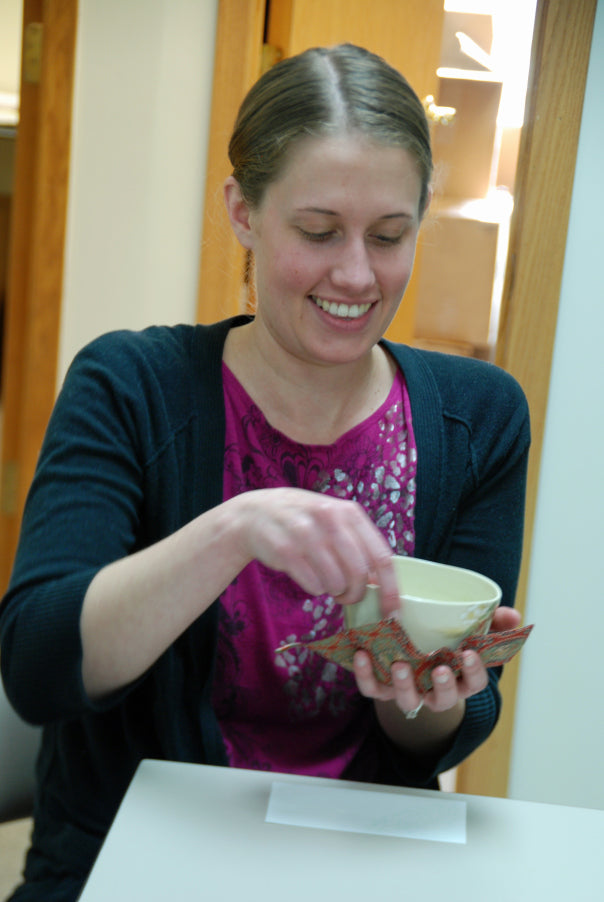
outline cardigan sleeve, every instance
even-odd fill
[[[81,676],[82,651],[79,624],[82,604],[88,585],[101,567],[133,550],[137,544],[143,489],[140,398],[136,397],[138,378],[127,350],[128,341],[107,335],[81,352],[71,366],[51,417],[26,505],[10,586],[0,609],[1,663],[4,682],[11,702],[25,720],[41,724],[73,716],[93,707],[86,695]]]

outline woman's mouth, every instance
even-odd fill
[[[371,307],[373,303],[349,304],[328,301],[316,296],[310,295],[312,301],[319,307],[326,312],[335,317],[345,319],[357,319],[365,315]]]

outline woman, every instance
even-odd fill
[[[258,314],[208,326],[161,328],[103,336],[81,352],[71,367],[52,416],[26,510],[12,580],[1,610],[3,676],[9,696],[22,717],[45,726],[38,770],[35,830],[19,900],[75,899],[140,758],[157,757],[419,786],[435,786],[438,773],[458,763],[489,735],[499,714],[498,671],[486,671],[475,654],[467,652],[459,679],[445,666],[433,672],[434,689],[420,698],[406,663],[394,663],[392,688],[377,683],[365,653],[356,653],[354,675],[306,652],[279,654],[283,643],[331,635],[342,626],[342,606],[360,600],[369,577],[380,584],[383,614],[395,611],[399,595],[390,559],[393,551],[474,568],[497,580],[504,592],[494,629],[515,627],[519,616],[511,609],[519,567],[529,430],[526,403],[518,385],[503,371],[481,362],[422,352],[381,340],[400,303],[412,270],[417,234],[430,197],[431,160],[428,129],[421,104],[403,77],[380,59],[357,47],[311,50],[277,65],[262,77],[242,103],[229,148],[233,171],[224,188],[231,225],[243,246],[254,253],[257,277]]]

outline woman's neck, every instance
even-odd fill
[[[225,347],[224,361],[272,425],[293,440],[309,444],[331,444],[339,437],[372,414],[385,400],[391,388],[396,367],[387,352],[380,346],[373,347],[367,355],[355,361],[339,364],[314,364],[301,360],[281,349],[269,351],[255,333],[254,322],[230,331]]]

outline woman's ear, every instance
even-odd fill
[[[230,222],[236,236],[243,247],[251,250],[253,242],[253,237],[250,219],[250,209],[243,196],[240,185],[233,176],[229,176],[224,183],[224,195],[225,203]]]

